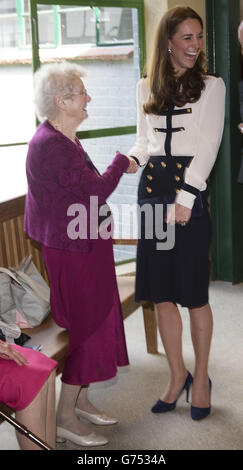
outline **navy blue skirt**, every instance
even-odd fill
[[[141,208],[139,222],[139,233],[137,251],[136,278],[136,288],[135,297],[136,301],[148,300],[155,303],[170,302],[189,308],[200,307],[208,303],[208,294],[210,271],[209,253],[211,238],[211,221],[208,208],[207,191],[201,192],[195,202],[190,221],[186,226],[176,225],[172,227],[166,224],[165,217],[168,204],[172,204],[183,182],[183,174],[186,166],[182,164],[186,157],[180,157],[179,161],[173,157],[151,157],[142,174],[138,190],[138,203]]]

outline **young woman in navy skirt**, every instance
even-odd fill
[[[161,250],[161,241],[156,233],[151,237],[147,237],[146,216],[142,217],[141,234],[138,244],[137,257],[136,300],[149,300],[155,303],[159,330],[170,368],[170,381],[166,390],[152,408],[154,413],[161,413],[173,410],[179,397],[184,390],[188,392],[192,385],[191,419],[200,420],[209,415],[211,409],[210,398],[212,384],[208,374],[208,363],[213,327],[213,319],[208,297],[209,277],[209,252],[211,236],[211,225],[207,199],[208,198],[207,181],[216,159],[223,132],[225,108],[225,85],[220,77],[207,74],[204,67],[203,38],[203,24],[199,15],[192,8],[177,7],[167,12],[160,22],[155,39],[151,63],[148,76],[139,81],[137,91],[138,118],[136,143],[128,153],[144,168],[138,190],[138,202],[141,207],[149,203],[156,217],[155,206],[161,204],[168,209],[162,222],[165,230],[169,227],[175,229],[173,246]],[[184,364],[182,350],[182,321],[177,304],[189,309],[192,340],[195,354],[195,368],[193,377]]]

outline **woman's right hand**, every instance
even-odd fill
[[[126,173],[135,173],[137,172],[139,167],[135,160],[132,158],[127,156],[127,159],[128,157],[130,163],[128,169],[127,168]]]
[[[29,363],[24,356],[23,356],[11,346],[12,345],[1,341],[0,342],[0,357],[7,360],[11,360],[15,361],[18,365],[22,366],[23,365],[28,365]]]
[[[139,167],[135,160],[132,158],[126,155],[125,155],[128,159],[130,164],[129,165],[129,166],[126,171],[126,173],[135,173],[137,172]],[[119,153],[120,153],[117,149],[116,154]]]

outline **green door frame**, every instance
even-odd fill
[[[222,142],[216,164],[210,179],[211,212],[213,225],[213,236],[211,256],[212,266],[212,279],[228,281],[235,283],[243,281],[243,185],[236,182],[240,164],[242,139],[237,127],[240,120],[240,109],[238,87],[238,83],[241,78],[241,64],[240,51],[237,36],[237,31],[240,19],[240,0],[206,0],[207,42],[208,69],[221,75],[225,82],[227,90],[226,101],[226,113],[225,128]]]
[[[138,23],[139,51],[140,73],[142,77],[146,58],[145,35],[144,12],[144,4],[143,0],[97,0],[93,1],[83,0],[30,0],[30,11],[32,35],[32,49],[33,71],[34,72],[40,67],[39,48],[38,20],[37,15],[37,4],[46,4],[59,5],[63,4],[73,6],[111,7],[132,8],[136,8],[138,11]],[[136,126],[126,126],[124,127],[108,128],[77,132],[78,138],[83,139],[96,138],[110,136],[116,136],[128,134],[136,134]]]

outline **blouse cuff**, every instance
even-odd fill
[[[196,195],[183,189],[182,188],[176,198],[175,202],[181,205],[190,209],[192,209]]]
[[[134,159],[134,161],[138,164],[136,165],[141,166],[139,161],[138,158],[132,155],[131,154],[130,158]]]

